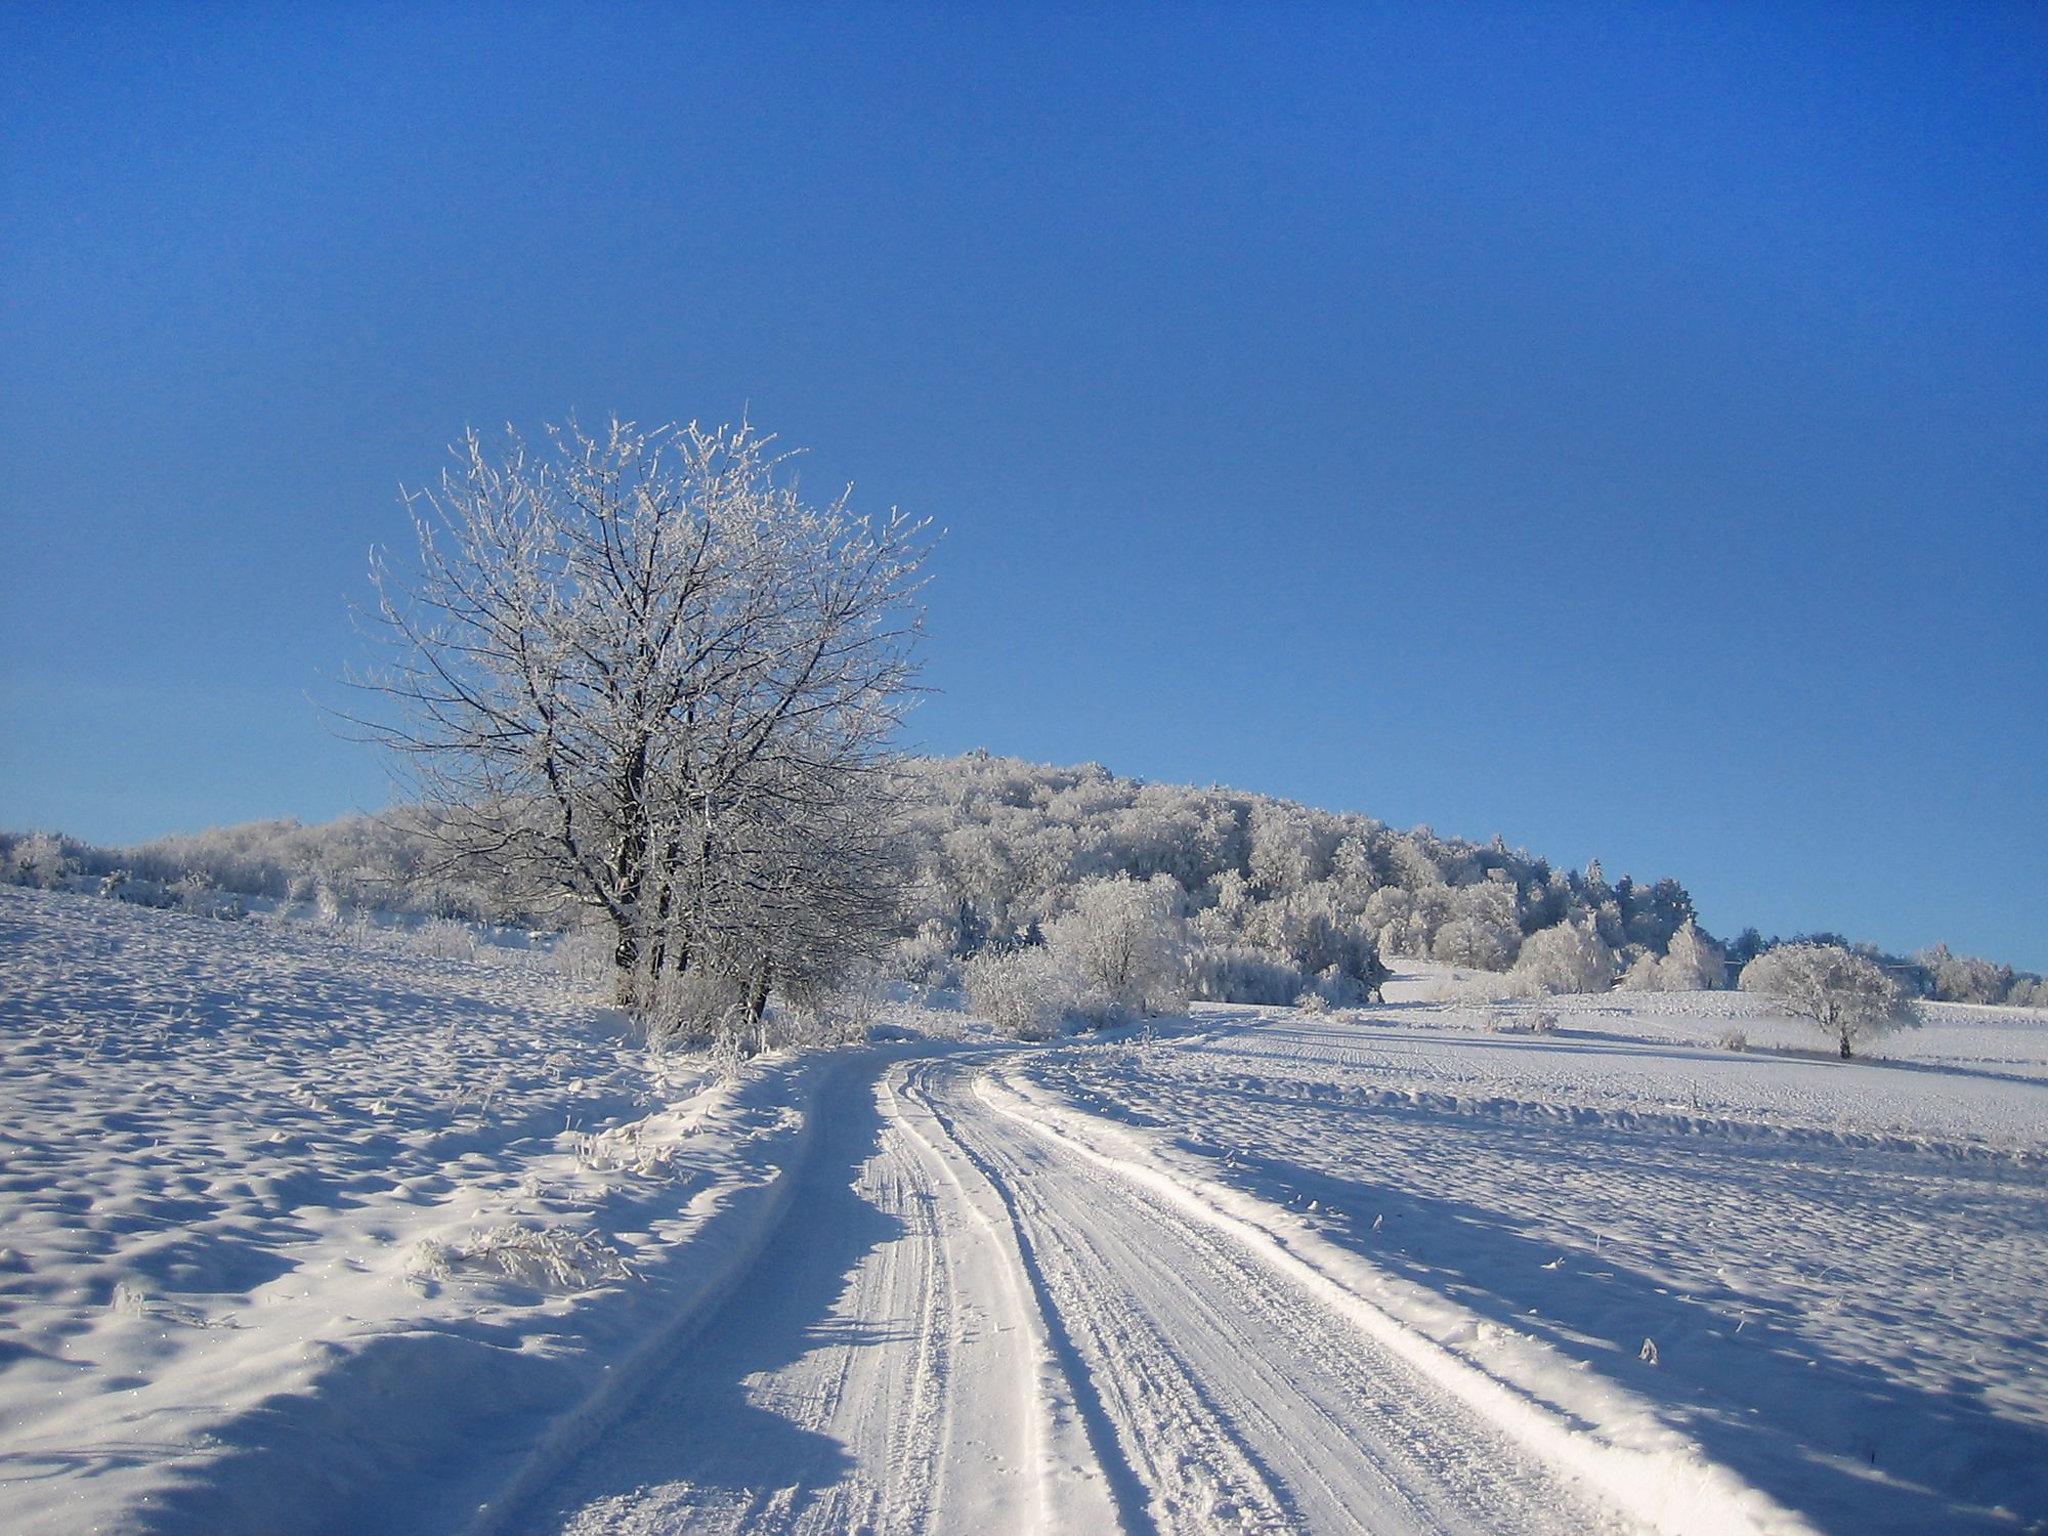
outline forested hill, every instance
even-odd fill
[[[1089,878],[1126,874],[1138,879],[1168,876],[1184,891],[1191,918],[1205,938],[1289,955],[1311,975],[1325,969],[1313,936],[1358,934],[1384,953],[1428,956],[1482,969],[1506,970],[1530,933],[1568,923],[1591,926],[1623,967],[1643,955],[1662,955],[1693,912],[1690,896],[1675,879],[1607,881],[1597,863],[1584,873],[1562,870],[1497,838],[1489,845],[1438,836],[1426,827],[1400,832],[1366,816],[1331,812],[1242,791],[1153,783],[1117,776],[1098,764],[1054,768],[977,752],[909,764],[918,789],[912,812],[920,871],[917,919],[965,926],[962,943],[1021,941],[1063,906],[1063,893]]]
[[[1211,995],[1291,997],[1316,982],[1337,995],[1371,974],[1377,955],[1424,956],[1487,971],[1536,967],[1539,932],[1576,947],[1573,963],[1646,985],[1720,984],[1719,955],[1691,924],[1693,901],[1677,879],[1606,878],[1597,862],[1579,873],[1495,839],[1483,844],[1227,788],[1171,785],[1118,776],[1096,763],[1061,768],[979,752],[906,761],[906,857],[914,872],[903,917],[904,950],[930,967],[988,948],[1029,943],[1089,879],[1167,880],[1209,969],[1202,988]],[[366,906],[525,925],[559,924],[568,916],[542,892],[514,889],[485,872],[441,869],[419,812],[397,811],[312,825],[286,820],[239,824],[116,850],[45,834],[0,833],[0,879],[47,886],[122,880],[203,904],[209,892]],[[1885,956],[1920,993],[1975,1002],[2027,1001],[2048,991],[2039,980],[1935,946],[1906,962]],[[1750,931],[1730,948],[1737,964],[1770,943]]]

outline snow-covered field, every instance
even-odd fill
[[[0,889],[0,1530],[27,1532],[174,1530],[211,1533],[386,1529],[396,1507],[412,1530],[453,1530],[528,1463],[537,1436],[568,1429],[610,1377],[628,1372],[733,1258],[801,1128],[802,1074],[772,1069],[730,1088],[688,1069],[657,1080],[605,1014],[519,954],[492,963],[440,960],[307,929],[217,921],[85,898]]]
[[[1535,1008],[1432,1001],[1429,987],[1394,985],[1388,1006],[1328,1017],[1218,1008],[1156,1041],[1046,1054],[1021,1075],[1088,1113],[1139,1127],[1186,1172],[1290,1212],[1307,1231],[1495,1326],[1538,1340],[1647,1400],[1715,1460],[1826,1529],[1919,1531],[2030,1526],[2048,1517],[2048,1018],[2007,1010],[1937,1008],[1929,1027],[1884,1042],[1885,1059],[1841,1064],[1754,998],[1731,994],[1623,995],[1550,1000],[1556,1031],[1522,1034]],[[1719,1049],[1730,1028],[1799,1056]]]
[[[604,1011],[524,954],[451,961],[290,924],[226,922],[0,889],[0,1529],[40,1532],[1234,1531],[2023,1530],[2048,1521],[2048,1017],[1951,1008],[1871,1061],[1838,1064],[1750,998],[1719,993],[1554,999],[1555,1030],[1531,1033],[1532,1007],[1460,1001],[1439,972],[1403,977],[1382,1007],[1321,1016],[1233,1007],[1048,1048],[936,1037],[754,1063],[729,1083],[688,1061],[653,1066]],[[900,1003],[892,1034],[957,1032]]]

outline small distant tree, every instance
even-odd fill
[[[2011,967],[1996,965],[1982,958],[1954,955],[1945,943],[1913,957],[1928,971],[1934,996],[1940,1000],[1995,1005],[2005,1000],[2017,979]]]
[[[1431,954],[1437,961],[1470,969],[1500,972],[1508,968],[1516,936],[1513,929],[1475,917],[1461,917],[1451,921],[1438,930],[1431,943]]]
[[[1917,1023],[1917,1013],[1901,987],[1873,961],[1832,944],[1790,944],[1771,949],[1750,962],[1741,973],[1739,989],[1773,998],[1789,1012],[1812,1023],[1837,1044],[1841,1059],[1851,1059],[1853,1046],[1888,1030]]]
[[[1690,918],[1671,937],[1668,953],[1661,958],[1649,953],[1642,954],[1630,967],[1622,983],[1625,990],[1658,991],[1691,991],[1715,989],[1725,985],[1726,963],[1721,950],[1699,932]]]
[[[966,997],[972,1011],[1004,1033],[1021,1040],[1044,1040],[1056,1034],[1067,1015],[1077,1006],[1080,983],[1068,966],[1045,946],[1033,945],[1010,951],[985,950],[967,961],[963,968]]]

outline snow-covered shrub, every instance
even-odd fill
[[[1549,1009],[1524,1010],[1513,1008],[1493,1008],[1482,1014],[1482,1024],[1492,1034],[1526,1034],[1544,1036],[1554,1034],[1559,1026],[1559,1016]]]
[[[476,931],[464,923],[445,918],[432,918],[421,924],[406,936],[405,946],[410,952],[426,958],[460,960],[473,960],[477,958],[478,947]]]
[[[322,882],[316,886],[313,899],[315,921],[323,927],[339,928],[343,921],[343,904],[332,886]]]
[[[945,922],[934,918],[922,923],[914,934],[898,941],[889,953],[888,968],[898,978],[913,985],[926,987],[959,985],[960,973],[953,950],[953,932]]]
[[[1509,975],[1515,990],[1529,996],[1606,991],[1614,980],[1615,965],[1612,951],[1589,923],[1566,922],[1530,935]]]
[[[458,1271],[472,1267],[494,1270],[515,1282],[543,1289],[582,1290],[608,1280],[633,1278],[631,1270],[621,1253],[593,1232],[574,1233],[562,1228],[535,1228],[510,1223],[478,1233],[459,1249],[424,1239],[415,1248],[407,1266],[411,1272],[435,1279],[452,1278]]]
[[[194,871],[182,876],[167,890],[162,892],[163,899],[149,904],[174,908],[192,915],[227,920],[240,920],[249,917],[248,908],[237,893],[220,890],[206,874]]]
[[[888,979],[880,962],[868,961],[855,964],[839,977],[820,999],[819,1010],[833,1021],[841,1039],[856,1040],[865,1038],[877,1022],[887,995]]]
[[[158,882],[133,878],[123,871],[114,871],[102,879],[99,888],[100,895],[141,907],[152,909],[169,909],[176,906],[177,898]]]
[[[1831,944],[1792,944],[1770,949],[1750,962],[1741,973],[1740,990],[1772,997],[1790,1013],[1813,1024],[1837,1045],[1841,1059],[1851,1058],[1852,1046],[1893,1028],[1918,1023],[1918,1015],[1902,988],[1872,960]]]
[[[1746,1032],[1738,1028],[1732,1028],[1723,1032],[1718,1041],[1720,1048],[1731,1052],[1742,1053],[1747,1051],[1749,1044]]]
[[[801,1050],[839,1045],[865,1039],[881,1010],[887,985],[877,962],[858,960],[827,982],[795,984],[790,988],[781,1008],[772,1011],[771,1032],[777,1043]]]
[[[1142,883],[1122,874],[1112,878],[1086,881],[1075,888],[1071,910],[1045,926],[1046,947],[1081,984],[1080,1009],[1095,1018],[1106,1020],[1185,1006],[1187,995],[1184,932],[1178,911],[1184,894],[1172,877],[1163,875]]]
[[[1311,1015],[1326,1015],[1330,1010],[1330,1003],[1321,992],[1308,989],[1295,998],[1293,1006],[1299,1011]]]
[[[1297,966],[1250,947],[1208,943],[1197,948],[1190,959],[1190,977],[1193,995],[1204,999],[1284,1007],[1308,988],[1309,979]]]
[[[1080,981],[1058,956],[1044,946],[1030,946],[1007,952],[985,951],[969,960],[963,968],[967,1001],[972,1011],[1005,1034],[1021,1040],[1049,1039],[1079,1003]]]
[[[612,980],[616,937],[610,930],[597,927],[583,927],[570,930],[555,940],[549,952],[549,963],[557,975],[574,986],[596,989],[606,986]]]
[[[0,842],[0,882],[59,890],[83,871],[76,849],[65,839],[51,834],[36,832]]]
[[[738,979],[697,966],[679,975],[667,974],[639,1014],[649,1049],[657,1053],[673,1048],[740,1040],[746,1013],[745,989]]]

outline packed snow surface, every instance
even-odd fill
[[[1010,1046],[900,999],[884,1044],[757,1061],[728,1077],[695,1060],[655,1060],[532,953],[436,960],[404,936],[210,920],[76,897],[0,892],[0,1529],[25,1531],[631,1533],[683,1531],[2022,1531],[2048,1520],[2048,1395],[2041,1324],[2048,1244],[2048,1018],[1958,1008],[1846,1065],[1748,996],[1615,994],[1532,1005],[1460,1001],[1480,982],[1417,969],[1374,1008],[1327,1014],[1226,1007],[1052,1046]]]

